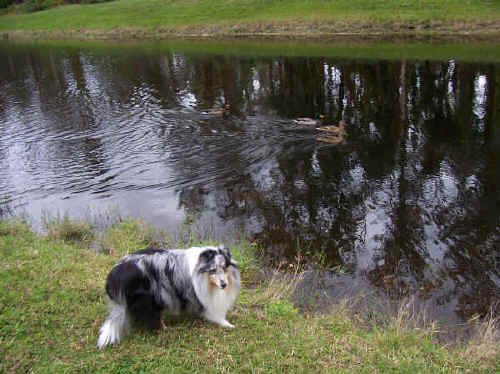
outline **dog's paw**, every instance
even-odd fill
[[[219,324],[223,327],[230,328],[234,328],[235,326],[230,323],[226,320],[223,321]]]
[[[206,316],[205,314],[205,317],[208,321],[218,325],[222,327],[230,328],[234,328],[234,325],[233,325],[226,320],[222,318],[215,318],[210,316]]]

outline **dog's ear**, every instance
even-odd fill
[[[212,248],[208,247],[208,248],[201,252],[199,256],[201,257],[199,258],[205,261],[210,261],[214,258],[217,253],[217,251]]]
[[[202,272],[207,272],[211,270],[212,266],[211,262],[215,256],[217,252],[213,249],[207,249],[200,253],[199,258],[199,264],[200,266],[199,271]]]
[[[224,256],[226,264],[226,266],[233,266],[237,268],[238,267],[237,263],[232,257],[229,249],[224,247],[224,245],[219,245],[218,247],[219,253],[220,253]]]

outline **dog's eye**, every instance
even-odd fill
[[[216,274],[216,270],[214,269],[213,269],[209,271],[209,274],[213,275]]]

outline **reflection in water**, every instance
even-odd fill
[[[298,247],[327,266],[340,265],[351,272],[351,279],[363,279],[392,296],[416,294],[439,314],[465,316],[486,312],[489,305],[500,297],[500,188],[500,102],[498,65],[449,61],[369,61],[327,58],[243,58],[223,56],[195,57],[179,53],[143,54],[139,52],[103,55],[91,50],[24,48],[5,45],[0,50],[0,191],[35,217],[43,209],[65,209],[74,212],[88,206],[102,207],[116,204],[126,213],[140,215],[162,227],[179,223],[185,211],[214,213],[222,225],[241,225],[265,246],[272,259],[294,258]],[[315,126],[293,124],[292,118],[324,113],[326,126],[346,121],[347,143],[338,146],[317,142]],[[222,107],[230,103],[230,117],[203,114],[203,110]]]

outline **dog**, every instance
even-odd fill
[[[224,327],[231,328],[235,327],[226,320],[226,315],[237,299],[240,288],[240,274],[238,266],[228,250],[221,246],[215,247],[207,246],[184,249],[144,249],[125,256],[111,269],[106,281],[106,290],[109,313],[99,332],[97,347],[101,349],[110,344],[118,344],[125,333],[129,332],[133,321],[141,323],[151,329],[157,329],[164,326],[162,317],[164,313],[171,315],[188,314],[202,317],[211,322]]]

